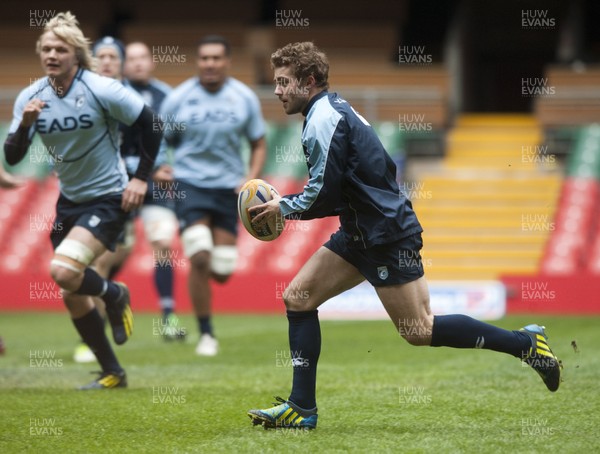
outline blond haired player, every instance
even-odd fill
[[[95,354],[102,369],[100,377],[80,389],[104,389],[127,386],[126,374],[118,361],[106,336],[102,319],[92,301],[92,296],[100,296],[105,303],[115,342],[122,345],[131,336],[133,325],[127,286],[103,278],[88,266],[105,251],[114,249],[128,213],[141,205],[161,138],[160,129],[155,128],[153,113],[139,98],[123,87],[120,82],[94,74],[88,39],[83,34],[74,15],[67,12],[58,14],[47,23],[37,43],[41,64],[46,75],[20,92],[14,106],[13,118],[4,147],[7,162],[13,165],[25,157],[33,135],[37,133],[55,161],[55,170],[60,182],[60,194],[56,208],[57,214],[50,237],[55,251],[50,264],[50,276],[63,290],[63,298],[77,331]],[[119,155],[118,140],[118,122],[139,127],[142,131],[144,152],[134,178],[129,180]]]

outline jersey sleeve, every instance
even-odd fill
[[[13,134],[17,131],[22,119],[24,109],[28,101],[29,95],[28,97],[29,90],[25,89],[20,92],[15,101],[13,109],[13,115],[11,123],[9,129],[8,133]],[[29,139],[31,139],[35,132],[35,128],[31,127],[29,131]]]
[[[166,141],[163,136],[160,144],[159,151],[154,164],[155,169],[163,165],[172,165],[171,159],[169,157],[168,153],[169,147]]]
[[[346,147],[345,124],[341,116],[322,124],[308,123],[303,135],[306,139],[304,144],[308,154],[307,164],[309,169],[309,178],[301,194],[287,195],[280,199],[280,210],[286,219],[305,220],[340,214],[335,211],[341,206],[341,190],[343,174],[345,166],[345,153]]]
[[[168,84],[164,82],[157,79],[153,79],[151,83],[152,87],[153,86],[160,91],[166,96],[167,95],[173,91],[173,88]]]
[[[166,146],[165,141],[169,144],[173,144],[176,140],[176,136],[175,132],[184,129],[177,126],[175,124],[177,117],[176,112],[178,108],[179,100],[177,95],[178,91],[173,90],[167,94],[161,105],[159,115],[160,113],[160,118],[163,123],[163,145],[160,147]]]
[[[116,80],[110,80],[106,85],[102,87],[99,93],[103,106],[107,109],[109,115],[127,126],[131,126],[139,117],[145,104],[141,97],[127,88],[120,82]]]

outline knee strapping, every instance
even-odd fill
[[[210,229],[204,225],[198,224],[189,227],[183,231],[181,236],[184,255],[189,258],[201,251],[206,251],[211,252],[213,248],[213,244],[212,235]]]
[[[89,247],[80,241],[67,238],[62,241],[55,250],[55,254],[64,256],[74,260],[87,266],[93,261],[95,254]],[[62,265],[58,264],[56,265],[60,266]]]
[[[211,262],[211,267],[213,272],[220,275],[231,275],[235,270],[238,256],[238,252],[236,246],[219,245],[221,246],[215,246],[212,251]]]

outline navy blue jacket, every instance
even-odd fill
[[[334,93],[323,91],[312,98],[302,114],[306,117],[301,138],[309,172],[309,179],[302,193],[283,196],[280,202],[281,211],[286,219],[305,220],[329,216],[338,216],[349,247],[365,249],[371,246],[389,243],[423,231],[410,202],[400,190],[396,181],[396,167],[369,123],[354,110],[348,102]]]

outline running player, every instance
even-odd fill
[[[172,260],[168,259],[177,229],[177,219],[174,212],[174,202],[159,185],[153,182],[149,182],[149,188],[140,212],[147,240],[151,243],[155,259],[154,276],[154,281],[159,297],[159,305],[161,309],[165,328],[163,337],[167,340],[178,339],[183,341],[185,331],[179,327],[179,322],[174,312],[175,306],[173,295],[173,274]],[[152,77],[155,67],[150,50],[147,45],[141,42],[132,42],[126,46],[124,71],[125,85],[140,95],[146,104],[152,108],[155,112],[159,112],[166,95],[172,90],[170,86]],[[133,175],[139,163],[139,137],[130,130],[125,132],[121,149],[121,153],[125,161],[128,173]]]
[[[267,428],[284,427],[314,429],[317,425],[316,372],[321,346],[321,338],[317,308],[327,300],[355,286],[366,279],[373,285],[387,312],[402,336],[412,345],[445,346],[460,348],[483,348],[510,354],[525,361],[537,371],[550,391],[557,391],[560,381],[560,364],[548,346],[543,328],[537,325],[529,325],[519,331],[507,331],[462,315],[434,316],[430,311],[428,290],[420,257],[422,229],[410,203],[400,191],[395,179],[396,168],[369,124],[338,94],[328,92],[328,63],[326,55],[309,42],[286,45],[271,55],[271,64],[274,70],[275,91],[287,115],[301,113],[305,118],[301,139],[308,165],[309,179],[302,193],[280,197],[275,194],[272,201],[250,209],[257,214],[253,221],[259,225],[276,216],[306,220],[319,217],[339,215],[341,227],[307,262],[295,277],[283,297],[287,310],[290,350],[292,355],[293,379],[291,395],[270,409],[248,411],[251,421]],[[407,326],[419,326],[420,330],[409,330]],[[415,260],[401,260],[408,256]]]
[[[101,75],[121,81],[124,56],[124,47],[120,41],[110,36],[105,36],[94,43],[92,47],[92,54],[97,64],[96,73]],[[108,278],[112,268],[123,263],[128,256],[133,244],[132,225],[133,212],[129,212],[129,218],[125,225],[124,233],[120,237],[117,243],[115,251],[107,250],[93,261],[91,266],[102,278]],[[86,343],[82,339],[75,349],[73,357],[74,361],[80,363],[88,363],[97,361],[95,355]],[[101,298],[94,297],[93,301],[101,317],[106,321],[105,305]],[[125,128],[124,124],[119,124],[120,136]]]
[[[128,212],[140,206],[147,189],[147,183],[161,139],[160,124],[156,126],[153,111],[117,81],[92,73],[93,61],[89,48],[89,41],[83,34],[74,15],[67,12],[58,14],[47,23],[37,43],[37,52],[46,75],[22,91],[15,102],[13,118],[4,147],[7,162],[12,165],[23,159],[36,132],[53,157],[60,184],[60,191],[54,228],[50,235],[54,250],[50,271],[52,278],[63,289],[63,298],[77,331],[95,354],[103,370],[98,378],[79,389],[104,389],[127,386],[126,373],[119,363],[105,334],[103,321],[90,296],[100,296],[105,304],[115,343],[122,344],[132,335],[133,321],[129,300],[129,292],[126,286],[103,278],[88,265],[105,251],[114,249]],[[144,152],[134,178],[129,181],[118,150],[118,122],[137,126],[142,130]]]
[[[186,196],[176,200],[176,213],[179,220],[184,254],[190,259],[189,290],[197,318],[201,337],[196,349],[198,355],[214,356],[218,351],[218,342],[214,336],[211,320],[211,293],[209,282],[211,278],[220,283],[226,282],[235,269],[237,257],[236,241],[237,233],[237,192],[243,181],[259,176],[266,157],[265,128],[258,98],[246,85],[227,75],[230,64],[230,44],[221,36],[211,35],[202,39],[197,48],[198,77],[189,79],[177,87],[166,98],[161,109],[161,118],[165,124],[165,140],[174,148],[173,187]],[[240,148],[242,136],[249,141],[251,148],[249,171],[245,172]],[[155,174],[155,179],[169,180],[171,176],[169,166],[161,166]],[[164,162],[162,152],[158,162]]]

